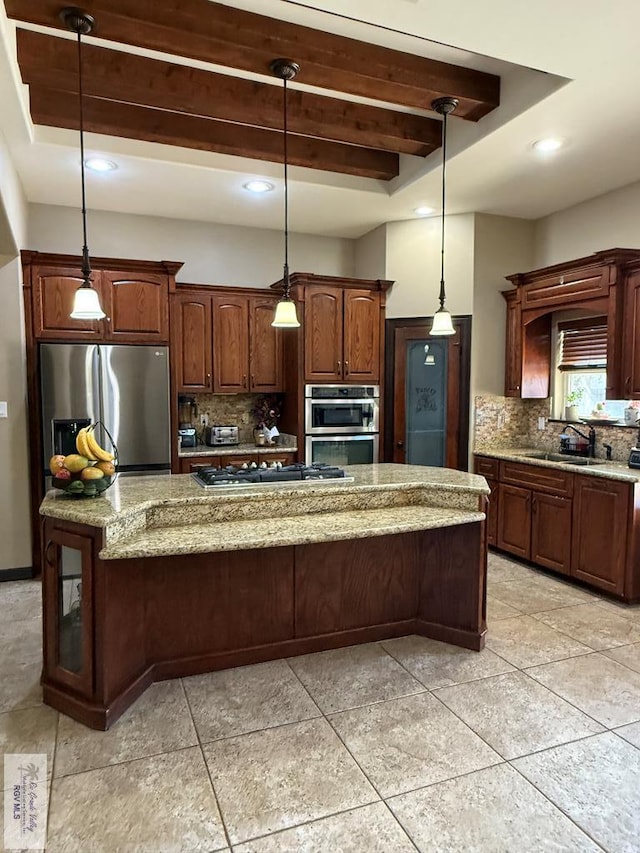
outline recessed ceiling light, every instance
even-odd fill
[[[425,206],[420,206],[414,209],[414,213],[419,216],[427,216],[431,214],[435,213],[435,209],[431,207]]]
[[[116,170],[118,167],[115,162],[99,157],[92,157],[85,160],[85,166],[90,169],[97,172],[107,172]]]
[[[258,194],[270,192],[274,189],[274,185],[268,181],[262,180],[251,180],[246,183],[243,186],[247,191]]]
[[[545,153],[556,152],[563,144],[563,140],[558,138],[544,138],[533,143],[533,148],[537,151]]]

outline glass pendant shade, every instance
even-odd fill
[[[291,328],[300,326],[297,316],[296,307],[295,303],[289,299],[282,299],[277,304],[274,318],[271,325],[278,328]]]
[[[74,319],[87,320],[101,319],[106,316],[100,305],[99,296],[95,289],[83,285],[78,288],[75,294],[73,309],[70,316]]]
[[[440,336],[453,335],[456,333],[452,323],[452,316],[446,308],[441,308],[434,314],[433,323],[430,333],[431,336]]]

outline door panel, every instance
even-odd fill
[[[176,367],[176,376],[177,390],[190,392],[205,391],[212,391],[212,310],[211,297],[206,295],[196,297],[185,294],[178,294],[172,305],[172,343]]]
[[[35,337],[62,340],[92,341],[102,339],[106,330],[104,320],[75,320],[70,317],[73,306],[76,291],[83,283],[81,270],[74,268],[50,268],[33,266],[32,271],[33,305],[35,329]],[[108,314],[101,286],[101,272],[97,271],[92,274],[92,284],[99,294],[103,310]]]
[[[305,297],[304,323],[305,357],[305,375],[307,381],[341,380],[343,376],[343,289],[326,287],[321,288],[306,288]]]
[[[525,559],[530,559],[531,525],[531,494],[530,490],[501,483],[499,487],[497,546],[501,549]]]
[[[542,493],[532,492],[532,507],[531,560],[543,566],[568,575],[570,571],[571,551],[572,502],[570,498],[554,496]]]
[[[442,466],[467,469],[466,450],[461,441],[461,393],[462,371],[460,330],[453,336],[446,338],[429,336],[429,328],[426,324],[395,328],[393,371],[393,462]]]
[[[216,393],[245,392],[249,390],[248,300],[246,296],[230,296],[214,296],[212,300],[213,311],[213,388]]]
[[[109,338],[115,341],[168,343],[169,335],[168,312],[168,277],[157,274],[138,273],[134,274],[115,271],[102,271],[104,290],[109,290],[111,295],[111,304],[110,311],[104,308],[108,315]]]
[[[379,382],[380,334],[380,295],[371,291],[359,290],[344,290],[344,368],[343,373],[345,380],[354,381],[363,380]]]
[[[283,390],[282,368],[283,348],[283,342],[282,331],[271,325],[274,315],[276,299],[252,298],[249,301],[249,340],[250,390],[258,392],[279,392]]]

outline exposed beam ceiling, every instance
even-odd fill
[[[458,97],[457,116],[476,122],[499,104],[500,78],[488,73],[426,58],[204,0],[163,3],[146,0],[88,0],[84,9],[97,20],[91,36],[126,46],[124,50],[113,50],[84,41],[84,57],[87,129],[98,133],[277,162],[282,161],[282,86],[272,76],[269,65],[275,57],[291,57],[302,67],[288,91],[292,164],[387,181],[399,174],[399,154],[425,157],[440,145],[440,121],[415,113],[416,109],[427,110],[436,96]],[[32,121],[64,129],[77,127],[77,57],[74,40],[18,29],[18,57],[23,80],[30,87]],[[4,0],[8,15],[26,23],[62,29],[60,0]],[[156,51],[181,57],[180,64],[133,54],[130,48]],[[183,63],[193,61],[234,69],[235,77]],[[341,98],[306,90],[308,86],[342,94]],[[247,79],[236,74],[260,74],[260,79]],[[380,103],[382,107],[358,101],[363,98]]]
[[[241,124],[282,130],[282,84],[274,85],[216,73],[86,44],[83,48],[83,88],[86,95]],[[440,145],[440,122],[430,118],[290,89],[288,93],[288,125],[292,133],[361,145],[366,134],[368,147],[395,152],[425,156]],[[17,32],[18,57],[23,83],[73,93],[78,93],[77,47],[74,41],[19,28]]]

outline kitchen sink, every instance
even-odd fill
[[[563,454],[543,452],[541,451],[523,454],[527,458],[552,461],[570,465],[576,465],[583,466],[603,464],[604,460],[596,459],[588,457],[569,457]]]

